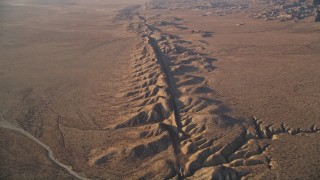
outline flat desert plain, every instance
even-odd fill
[[[0,174],[0,179],[222,179],[320,179],[320,21],[320,2],[316,0],[276,0],[272,1],[250,0],[65,0],[1,0],[0,5]]]

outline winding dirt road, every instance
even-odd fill
[[[72,170],[72,168],[62,163],[54,157],[53,151],[50,148],[50,147],[40,141],[31,134],[20,128],[12,124],[3,118],[3,116],[1,113],[0,118],[0,127],[7,129],[13,130],[18,132],[22,134],[36,143],[42,147],[46,150],[48,154],[48,158],[52,161],[57,165],[64,169],[71,175],[81,180],[89,180],[89,179],[80,175]]]

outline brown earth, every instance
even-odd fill
[[[107,0],[103,1],[58,1],[17,0],[0,2],[1,61],[0,72],[1,125],[0,158],[0,179],[43,178],[56,179],[85,178],[94,179],[241,179],[319,179],[319,162],[320,70],[319,56],[320,52],[320,24],[310,17],[301,20],[271,21],[249,18],[265,3],[229,1],[224,2],[180,0],[124,1]],[[37,140],[47,145],[49,149],[44,148]],[[49,155],[51,150],[57,162]]]

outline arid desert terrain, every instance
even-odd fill
[[[320,179],[320,0],[108,0],[1,0],[0,6],[0,179],[197,179]]]

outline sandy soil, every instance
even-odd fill
[[[1,135],[0,148],[0,179],[42,178],[55,179],[172,179],[320,179],[319,169],[320,95],[320,63],[318,59],[320,52],[320,24],[315,22],[313,17],[286,21],[255,19],[251,15],[265,6],[262,2],[239,1],[214,2],[202,0],[194,1],[183,0],[119,1],[112,0],[98,1],[61,1],[16,0],[0,2],[0,44],[1,48],[0,71]]]
[[[75,129],[83,129],[84,135],[87,130],[98,130],[105,126],[107,120],[114,118],[114,114],[119,115],[109,106],[113,101],[117,86],[121,85],[121,76],[127,73],[123,65],[127,64],[133,44],[134,34],[126,31],[126,26],[113,22],[114,14],[119,10],[129,5],[128,1],[66,1],[2,1],[0,6],[1,12],[0,20],[1,24],[1,45],[0,86],[1,112],[5,112],[4,117],[13,124],[17,124],[40,140],[51,148],[59,159],[66,164],[77,167],[79,154],[75,153],[73,149],[68,147],[68,142],[79,143],[79,137],[69,138],[66,128],[70,126]],[[1,162],[1,179],[15,179],[21,170],[13,168],[8,171],[2,169],[8,169],[5,165],[22,161],[20,158],[1,153],[1,158],[6,160]],[[31,146],[24,136],[17,136],[17,146]],[[25,171],[24,176],[36,176],[34,169]],[[81,153],[88,143],[84,142],[79,150]],[[1,146],[7,146],[5,139]],[[37,153],[33,156],[46,156]],[[51,169],[47,168],[49,178]],[[81,168],[76,171],[83,172]],[[22,164],[28,164],[27,160]],[[95,138],[97,142],[99,138]]]

